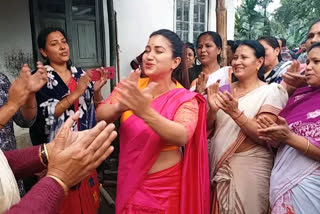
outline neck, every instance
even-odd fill
[[[220,68],[220,66],[216,60],[214,62],[206,65],[203,64],[202,67],[202,72],[203,72],[208,75],[209,75],[216,71]]]
[[[255,88],[260,84],[260,80],[256,77],[255,76],[250,78],[240,79],[237,83],[237,88],[241,89],[242,90],[250,90]]]
[[[56,72],[60,74],[65,72],[69,69],[67,69],[67,64],[65,63],[62,64],[50,63],[50,65],[55,71]]]
[[[171,79],[171,76],[167,77],[169,78],[162,78],[164,77],[157,79],[150,78],[150,79],[149,83],[153,82],[157,83],[157,84],[153,90],[152,93],[154,97],[160,96],[162,94],[166,92],[175,88],[176,87],[176,83]]]
[[[272,64],[267,67],[265,67],[265,73],[271,72],[270,71],[274,68],[275,68],[276,65],[280,63],[279,62],[277,58]]]

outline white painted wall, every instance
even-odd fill
[[[127,76],[131,70],[130,64],[131,60],[140,54],[144,49],[147,43],[149,35],[154,31],[164,28],[171,30],[173,30],[174,24],[174,0],[114,0],[114,8],[117,12],[118,40],[120,47],[120,71],[121,79]]]
[[[0,36],[0,72],[10,73],[14,71],[14,64],[17,65],[17,63],[22,65],[24,62],[13,61],[9,62],[8,60],[8,56],[16,56],[21,51],[24,55],[32,60],[32,42],[30,21],[29,8],[28,0],[0,0],[0,13],[1,17],[0,22],[0,27],[1,31]]]

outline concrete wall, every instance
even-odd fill
[[[33,64],[32,43],[31,33],[30,18],[28,0],[0,0],[0,16],[1,14],[0,25],[1,32],[0,35],[0,72],[4,72],[10,74],[10,78],[19,72],[19,69],[23,63]]]
[[[173,30],[174,24],[174,0],[114,0],[114,7],[117,13],[118,36],[118,40],[120,47],[120,69],[121,79],[127,76],[131,70],[129,62],[143,51],[147,43],[149,35],[154,31],[163,28]]]

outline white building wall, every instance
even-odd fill
[[[0,12],[1,16],[0,23],[0,27],[1,31],[0,36],[0,71],[10,75],[12,79],[12,73],[17,73],[19,69],[23,63],[28,63],[32,64],[33,60],[32,47],[32,42],[30,20],[29,7],[28,0],[0,0]]]
[[[148,40],[149,35],[154,31],[160,29],[165,28],[170,30],[174,30],[174,0],[114,0],[114,8],[117,12],[118,40],[120,48],[120,71],[121,79],[126,77],[131,70],[130,64],[131,60],[143,52]]]

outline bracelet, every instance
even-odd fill
[[[51,175],[47,175],[47,177],[49,177],[55,180],[63,189],[65,193],[65,196],[67,196],[68,192],[68,188],[66,184],[60,179],[55,176]]]
[[[242,123],[237,125],[239,125],[239,127],[241,127],[248,122],[248,117],[246,117],[245,121]]]
[[[46,144],[43,144],[45,153],[46,154],[47,162],[49,162],[49,155],[47,149]]]
[[[307,138],[307,148],[305,152],[303,153],[304,155],[307,154],[310,146],[310,142]]]
[[[43,165],[46,167],[48,166],[48,159],[45,145],[43,143],[40,147],[40,159]]]
[[[72,104],[69,102],[68,97],[67,95],[66,98],[66,99],[69,105],[71,106]]]
[[[233,119],[234,120],[236,120],[241,117],[244,113],[244,111],[241,111],[241,112],[238,116]]]

